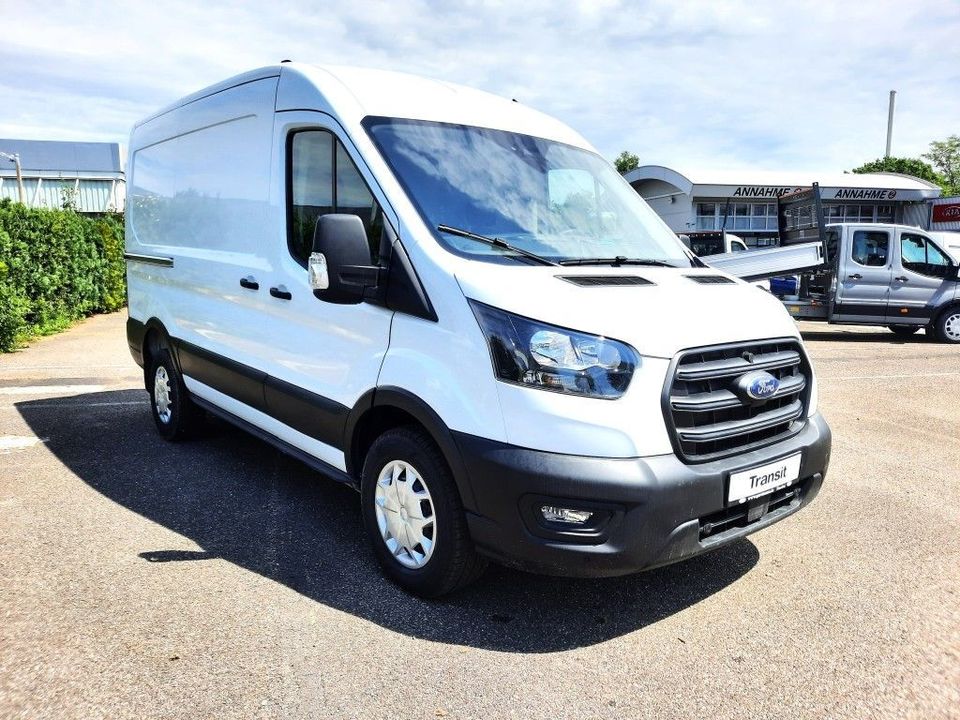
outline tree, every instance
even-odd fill
[[[951,135],[944,141],[931,141],[930,146],[930,151],[921,156],[931,161],[929,162],[940,172],[943,178],[942,187],[945,196],[960,195],[960,135]]]
[[[943,184],[943,178],[927,163],[921,160],[913,158],[885,157],[864,164],[851,171],[858,174],[880,172],[894,172],[913,176],[939,185]]]
[[[621,174],[625,174],[631,170],[636,169],[639,165],[639,157],[635,154],[631,153],[628,151],[624,151],[615,159],[614,164],[616,168]]]

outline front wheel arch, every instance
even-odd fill
[[[473,511],[476,505],[470,482],[468,470],[452,433],[440,416],[419,397],[404,389],[390,386],[385,386],[366,392],[355,405],[347,420],[344,433],[345,460],[348,474],[355,479],[358,486],[366,454],[374,441],[387,430],[405,425],[417,426],[425,432],[439,449],[456,483],[464,508],[468,511]]]
[[[934,320],[931,324],[935,332],[937,341],[953,344],[960,344],[960,334],[952,337],[948,334],[947,321],[952,316],[960,316],[960,302],[953,301],[934,315]],[[953,322],[960,323],[960,319]],[[955,332],[960,333],[960,329]]]

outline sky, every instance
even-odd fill
[[[639,155],[641,164],[661,164],[676,169],[752,169],[836,172],[854,167],[884,154],[889,90],[898,90],[892,154],[917,158],[931,142],[960,132],[960,0],[835,0],[831,2],[636,0],[541,0],[432,2],[425,0],[232,1],[170,0],[111,2],[99,0],[36,2],[0,0],[0,138],[126,142],[132,123],[178,98],[238,73],[285,59],[399,70],[469,85],[512,98],[555,116],[578,130],[609,160],[625,149]]]

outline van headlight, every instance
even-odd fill
[[[529,387],[596,398],[615,399],[623,395],[641,359],[634,349],[619,341],[566,329],[526,318],[471,300],[470,305],[487,340],[496,376],[503,381]]]

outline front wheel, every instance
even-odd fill
[[[406,590],[423,597],[435,597],[449,593],[470,583],[482,573],[486,563],[474,550],[456,484],[439,450],[428,436],[417,428],[401,427],[386,432],[373,443],[364,462],[361,483],[361,500],[364,525],[376,556],[388,577]]]
[[[935,324],[935,331],[937,339],[942,342],[954,344],[960,344],[960,306],[954,306],[943,312],[938,318]]]
[[[909,325],[889,325],[888,327],[896,336],[905,337],[911,336],[918,332],[921,328],[919,326]]]

